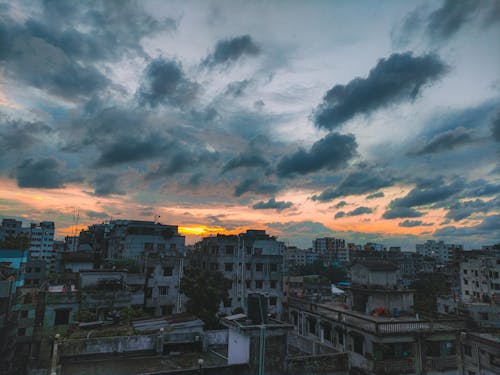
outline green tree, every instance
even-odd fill
[[[231,280],[225,278],[221,272],[209,272],[198,268],[190,267],[185,270],[183,278],[181,280],[181,292],[185,294],[189,299],[186,305],[186,310],[190,313],[198,317],[205,322],[205,329],[214,329],[219,327],[217,315],[218,309],[221,302],[228,303],[228,290],[231,286]]]
[[[28,235],[24,234],[18,234],[20,235],[7,237],[2,241],[0,241],[0,248],[7,249],[20,250],[24,250],[29,248],[30,242]]]
[[[345,268],[337,266],[324,266],[321,261],[317,261],[311,264],[301,265],[297,266],[291,269],[290,274],[294,276],[318,275],[329,280],[331,283],[335,283],[347,280],[347,273]]]
[[[430,273],[421,275],[419,279],[411,284],[410,288],[415,290],[414,308],[417,313],[427,316],[432,317],[437,316],[437,297],[443,295],[448,295],[451,291],[446,275]]]

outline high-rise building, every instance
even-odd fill
[[[435,258],[442,263],[448,263],[453,261],[457,259],[463,250],[463,245],[453,244],[447,244],[442,241],[427,240],[424,244],[416,244],[416,252],[426,257],[431,257]]]
[[[349,262],[349,253],[346,246],[345,240],[331,237],[325,237],[313,240],[313,252],[315,252],[324,265],[330,265],[334,262]]]
[[[223,312],[230,314],[237,308],[241,308],[246,311],[248,295],[252,293],[264,293],[268,299],[269,312],[277,317],[281,316],[282,298],[283,252],[284,244],[276,240],[276,238],[268,235],[264,230],[249,230],[238,235],[220,235],[205,238],[196,244],[196,249],[192,257],[192,262],[203,269],[210,271],[221,271],[224,276],[232,281],[232,285],[229,291],[229,297],[228,304],[222,308]]]
[[[30,236],[29,259],[46,261],[49,272],[55,272],[55,254],[53,244],[54,246],[54,237],[55,229],[54,222],[45,221],[38,223],[32,223],[30,227]]]

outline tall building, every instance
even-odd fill
[[[467,302],[484,302],[489,303],[497,300],[500,306],[500,259],[491,257],[478,257],[469,259],[460,264],[461,285],[462,301]]]
[[[108,239],[106,259],[132,259],[139,260],[142,255],[151,252],[161,252],[167,250],[177,251],[183,254],[186,254],[185,241],[185,237],[178,233],[178,227],[173,225],[166,225],[150,221],[120,220],[116,220],[109,223],[110,227]]]
[[[325,237],[313,240],[313,252],[317,253],[320,260],[322,261],[324,265],[330,265],[334,262],[349,262],[349,253],[346,246],[345,240],[332,237]]]
[[[281,316],[282,298],[283,252],[284,244],[276,240],[276,238],[268,235],[264,230],[249,230],[238,235],[220,235],[205,238],[196,244],[196,249],[193,255],[193,263],[205,270],[222,272],[224,276],[232,281],[232,285],[229,291],[229,303],[220,310],[230,315],[236,308],[241,308],[246,311],[248,295],[252,293],[264,293],[268,299],[269,312],[277,317]]]
[[[426,257],[431,257],[435,258],[442,263],[448,263],[453,261],[457,259],[463,250],[463,245],[451,244],[447,244],[442,241],[427,240],[424,244],[416,244],[416,252]]]
[[[56,259],[54,249],[54,235],[55,229],[54,222],[45,221],[38,223],[32,223],[30,227],[30,236],[29,259],[36,260],[42,260],[46,261],[49,272],[55,272],[56,265],[55,263]]]

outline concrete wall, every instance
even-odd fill
[[[204,331],[204,344],[209,345],[227,345],[228,341],[228,331],[229,330],[226,329],[222,330]]]
[[[349,373],[348,368],[348,357],[347,353],[340,353],[336,354],[326,354],[314,356],[293,357],[286,360],[286,374],[293,375],[299,375],[304,374],[313,375],[320,374],[324,375],[328,374],[335,375],[346,375]]]
[[[244,335],[233,329],[230,329],[228,335],[228,365],[237,364],[248,363],[250,358],[250,338]]]
[[[71,357],[91,355],[108,354],[132,352],[147,351],[156,352],[159,339],[159,335],[139,335],[135,336],[124,336],[97,338],[83,339],[65,340],[60,346],[60,353],[61,357]]]

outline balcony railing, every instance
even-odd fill
[[[436,357],[427,357],[425,361],[425,366],[427,370],[434,370],[441,371],[457,369],[457,364],[458,360],[456,355],[450,355],[452,356]]]
[[[381,318],[373,318],[368,315],[354,312],[340,308],[336,308],[314,303],[289,296],[288,302],[289,306],[297,308],[331,321],[345,324],[371,333],[380,334],[393,334],[414,332],[447,331],[465,327],[465,321],[460,319],[451,319],[430,321],[426,320],[406,319],[404,317],[396,318],[386,318],[386,321]]]
[[[373,366],[372,371],[377,374],[396,374],[415,373],[415,363],[413,358],[404,358],[402,359],[373,360]]]

